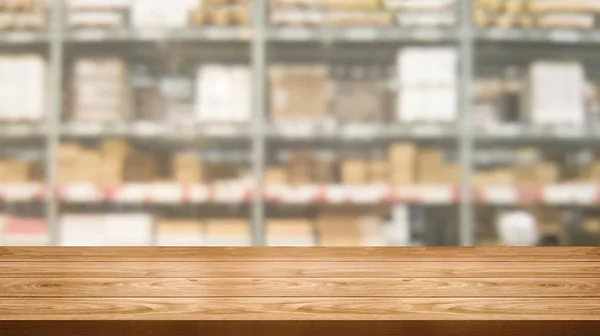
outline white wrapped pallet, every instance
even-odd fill
[[[4,56],[0,57],[0,102],[0,120],[13,121],[39,121],[43,118],[45,102],[46,66],[45,62],[41,56],[33,55],[25,56]]]
[[[526,92],[524,102],[525,102],[524,111],[529,122],[542,125],[583,125],[585,121],[585,77],[583,65],[576,62],[536,62],[531,65],[528,75],[528,82],[525,88]]]
[[[66,214],[68,215],[63,215],[60,221],[60,246],[101,246],[105,245],[104,224],[104,216],[100,215],[80,215]]]
[[[458,58],[455,48],[439,47],[412,47],[399,50],[397,55],[398,99],[396,115],[398,120],[411,123],[418,122],[447,123],[455,121],[458,115],[457,106],[458,101],[457,90],[457,66]]]
[[[106,246],[148,246],[152,245],[153,229],[153,217],[149,214],[139,213],[141,214],[107,214],[105,217],[105,228]]]
[[[528,212],[522,211],[516,211],[512,212],[505,212],[500,214],[497,219],[496,228],[502,245],[509,246],[534,246],[538,243],[539,239],[537,224],[534,216]]]
[[[200,67],[197,72],[196,99],[195,113],[196,119],[202,122],[245,122],[250,120],[251,114],[251,92],[250,88],[251,76],[250,69],[245,66],[231,66],[212,64],[208,64]]]

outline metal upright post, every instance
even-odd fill
[[[473,202],[473,195],[471,185],[473,166],[474,137],[471,122],[472,98],[472,82],[474,63],[474,59],[473,54],[474,44],[471,8],[471,0],[460,0],[459,21],[460,69],[459,102],[460,124],[459,123],[461,173],[460,184],[460,207],[459,214],[460,246],[471,246],[475,244],[474,209]]]
[[[254,246],[265,246],[265,241],[264,225],[265,219],[265,208],[263,191],[264,187],[265,145],[266,91],[266,19],[265,21],[266,7],[265,0],[253,0],[253,4],[252,55],[253,85],[253,102],[252,153],[252,159],[254,183],[254,188],[252,208],[252,241]]]
[[[48,101],[48,108],[45,115],[47,131],[46,136],[46,186],[45,190],[46,220],[49,226],[52,245],[59,245],[58,210],[58,200],[56,196],[57,176],[57,150],[60,139],[60,117],[62,110],[63,66],[64,56],[64,43],[65,0],[53,0],[51,3],[51,17],[49,27],[50,31],[49,38],[50,58],[49,62]]]

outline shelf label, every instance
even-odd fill
[[[556,30],[551,32],[550,31],[549,36],[550,40],[558,42],[562,42],[573,43],[581,41],[581,34],[575,31],[569,30]]]
[[[36,39],[34,34],[30,32],[13,32],[5,34],[5,40],[9,42],[21,43],[25,43],[34,41]]]
[[[182,186],[175,184],[166,183],[162,184],[163,183],[153,185],[150,195],[150,199],[152,202],[165,204],[170,203],[182,203],[184,199],[184,194]]]
[[[207,203],[209,200],[210,192],[208,187],[204,185],[193,185],[189,187],[189,202],[194,203]]]
[[[354,40],[369,41],[374,40],[378,37],[377,32],[375,29],[371,28],[349,28],[344,31],[345,36],[349,39]]]
[[[137,123],[133,125],[132,126],[132,131],[136,136],[145,137],[151,137],[158,136],[160,132],[160,128],[158,124],[150,123]]]
[[[413,34],[414,38],[422,40],[438,40],[442,39],[444,33],[440,30],[428,29],[418,29],[413,32]]]
[[[419,188],[418,192],[419,194],[419,198],[422,203],[429,204],[449,204],[453,202],[453,188],[446,186],[423,186]]]
[[[102,193],[97,186],[90,183],[82,183],[80,184],[76,184],[70,185],[66,187],[62,190],[62,196],[64,200],[72,202],[97,202],[102,200]]]
[[[438,125],[418,125],[414,126],[413,131],[414,135],[422,137],[439,137],[443,135],[444,134],[444,130],[442,126]]]
[[[517,190],[513,187],[507,186],[499,186],[495,187],[484,187],[482,190],[482,198],[485,203],[496,204],[514,204],[518,202],[518,194]]]
[[[141,203],[145,201],[147,197],[148,193],[148,186],[141,184],[126,184],[116,190],[114,199],[118,202],[127,203]]]
[[[306,40],[310,38],[311,34],[310,30],[301,28],[283,28],[278,30],[278,34],[281,38],[291,40]]]
[[[381,128],[376,126],[362,125],[349,125],[342,128],[342,133],[346,138],[353,139],[372,139],[382,132]]]
[[[100,41],[106,38],[107,38],[108,35],[107,31],[99,29],[86,29],[84,30],[78,30],[74,32],[74,34],[75,38],[80,40],[87,41]]]
[[[210,125],[206,126],[205,131],[206,135],[216,137],[224,137],[229,138],[233,137],[237,134],[237,130],[235,126],[233,125],[221,124],[223,125]]]

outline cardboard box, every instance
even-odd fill
[[[368,170],[369,183],[374,184],[390,184],[390,164],[385,161],[371,161],[368,165]]]
[[[203,182],[203,167],[201,159],[197,156],[189,154],[179,153],[181,154],[177,154],[173,157],[172,168],[174,178],[177,183],[186,185],[193,184],[198,184]]]
[[[250,225],[247,220],[239,219],[212,219],[206,221],[206,233],[205,242],[206,246],[251,246],[251,236]]]
[[[289,183],[288,178],[288,173],[286,168],[282,166],[268,166],[265,172],[265,183],[267,186],[272,185],[286,185]]]
[[[200,246],[204,245],[204,223],[198,220],[184,219],[169,219],[167,220],[163,220],[158,223],[158,234],[157,238],[159,246]]]
[[[288,167],[288,177],[290,184],[298,185],[311,184],[314,179],[314,163],[312,154],[307,152],[296,152],[292,153],[290,161]]]
[[[414,184],[416,181],[417,157],[417,149],[414,145],[406,143],[396,143],[389,147],[388,154],[388,158],[390,165],[390,181],[393,186],[400,187]]]
[[[318,217],[317,218],[316,225],[319,244],[321,246],[363,246],[364,242],[357,221],[357,217],[353,216],[343,216],[323,215]]]
[[[271,89],[270,96],[271,118],[277,122],[291,122],[295,121],[310,122],[316,122],[323,121],[328,111],[328,92],[327,88],[328,76],[328,69],[324,66],[315,66],[305,65],[287,66],[278,65],[270,67],[269,76]]]
[[[347,159],[342,161],[341,168],[341,180],[343,184],[350,185],[362,185],[367,184],[368,180],[369,167],[367,161],[358,159]]]
[[[267,223],[267,242],[268,246],[315,246],[316,244],[315,234],[312,221],[303,219],[284,219],[280,220],[269,220]]]

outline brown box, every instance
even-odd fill
[[[356,217],[344,216],[319,216],[316,223],[319,245],[322,246],[362,246],[364,241],[359,228]]]
[[[373,161],[369,163],[369,170],[368,174],[369,178],[369,182],[373,184],[390,184],[390,164],[385,161]]]
[[[176,182],[180,184],[197,184],[203,182],[203,166],[201,161],[199,157],[191,155],[183,154],[177,154],[173,157],[172,166],[173,176]]]
[[[271,110],[271,116],[274,121],[304,121],[309,122],[322,121],[327,114],[328,96],[327,88],[328,76],[328,71],[326,66],[306,66],[272,66],[269,73],[271,90],[270,94]]]
[[[120,139],[109,139],[102,142],[101,148],[102,152],[107,158],[111,159],[118,159],[125,160],[128,155],[132,152],[132,150],[129,144],[126,140]]]
[[[367,161],[358,159],[348,159],[342,161],[341,172],[341,183],[349,185],[362,185],[367,184],[368,180],[368,176],[369,168]]]
[[[416,169],[417,149],[414,145],[406,143],[398,143],[391,146],[388,151],[388,155],[390,166],[390,181],[393,186],[398,187],[415,184],[416,180]]]
[[[30,180],[31,166],[28,162],[12,160],[0,160],[0,182],[4,182],[17,183],[27,182]]]
[[[279,166],[268,166],[265,172],[265,185],[286,185],[289,183],[288,180],[287,171],[285,167]]]
[[[291,184],[296,185],[311,184],[314,179],[313,171],[314,165],[312,154],[307,152],[294,152],[291,157],[288,168],[288,179]]]

